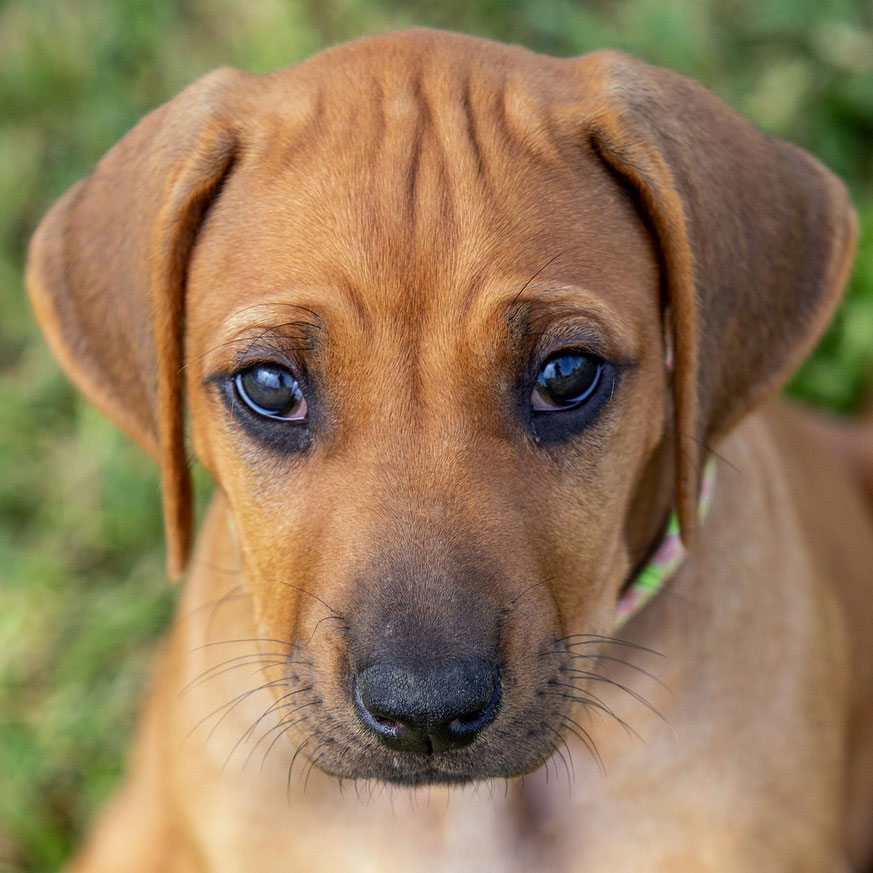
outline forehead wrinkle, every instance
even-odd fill
[[[411,336],[420,333],[423,323],[439,323],[447,317],[464,317],[474,306],[484,284],[476,264],[509,260],[514,239],[523,246],[525,229],[545,238],[550,222],[575,220],[563,194],[540,216],[536,211],[543,186],[563,180],[554,171],[555,162],[565,163],[555,150],[548,110],[533,88],[517,73],[511,81],[499,65],[485,68],[473,61],[451,69],[438,69],[426,53],[423,58],[403,57],[403,64],[370,61],[345,74],[359,112],[348,113],[348,96],[340,99],[337,88],[324,88],[317,76],[317,110],[309,113],[317,148],[297,151],[293,167],[287,167],[280,193],[297,197],[291,209],[306,215],[293,217],[301,242],[317,239],[317,269],[334,268],[343,279],[334,283],[361,322],[389,314],[403,321]]]
[[[514,199],[511,180],[519,175],[505,172],[508,161],[506,138],[511,127],[505,118],[499,80],[485,87],[470,76],[444,71],[424,75],[418,66],[404,78],[383,70],[368,71],[378,85],[371,90],[380,96],[365,104],[357,117],[365,133],[349,137],[343,112],[331,111],[333,133],[321,142],[339,168],[331,178],[333,198],[315,197],[319,211],[339,200],[348,204],[338,217],[352,232],[368,269],[355,271],[372,279],[383,277],[387,271],[410,266],[412,274],[439,259],[448,269],[456,259],[467,260],[467,252],[456,258],[460,247],[478,247],[483,226],[491,236],[501,236],[500,227],[511,225],[505,204]]]
[[[403,246],[401,263],[409,268],[411,280],[429,274],[434,282],[442,279],[443,293],[449,293],[463,261],[467,260],[466,247],[478,247],[478,228],[495,225],[494,215],[483,215],[487,204],[493,204],[494,196],[483,168],[487,165],[478,133],[469,79],[441,70],[439,75],[414,77],[401,83],[400,90],[388,96],[392,112],[400,115],[399,123],[388,125],[391,139],[382,151],[383,162],[373,181],[375,199],[387,195],[396,203],[402,203],[402,209],[382,208],[380,215],[402,216],[402,227],[373,228],[378,234],[381,230],[388,250],[386,266],[390,269]]]
[[[529,174],[519,170],[519,160],[528,167],[544,160],[533,146],[547,134],[546,112],[535,94],[517,75],[510,83],[502,66],[465,63],[460,69],[437,66],[428,52],[419,57],[388,58],[343,70],[342,88],[326,88],[320,75],[306,77],[313,94],[304,120],[297,113],[292,136],[278,137],[285,142],[283,200],[309,220],[326,257],[363,286],[368,299],[381,292],[395,305],[410,294],[419,310],[427,302],[416,292],[422,273],[442,273],[442,294],[451,294],[453,286],[469,292],[469,285],[452,281],[479,250],[499,247],[500,240],[518,232],[517,202],[520,192],[530,187]],[[347,84],[354,95],[355,113],[348,112],[348,95],[339,97]],[[348,301],[361,315],[365,309],[352,291]],[[384,282],[388,273],[400,274],[397,282]],[[307,147],[297,148],[298,138]]]

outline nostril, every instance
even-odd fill
[[[492,721],[498,709],[501,697],[501,690],[499,678],[495,671],[490,698],[485,706],[474,711],[458,716],[450,721],[447,726],[448,732],[454,735],[475,734]]]
[[[365,724],[377,733],[381,738],[391,741],[397,741],[402,739],[407,731],[402,722],[379,713],[376,706],[372,702],[368,704],[362,697],[359,684],[356,678],[354,685],[354,696],[357,709]]]
[[[465,716],[459,717],[454,719],[449,722],[448,727],[449,731],[455,733],[461,733],[471,731],[477,731],[486,725],[491,719],[492,707],[488,706],[485,710]]]

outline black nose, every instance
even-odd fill
[[[373,663],[359,671],[355,678],[354,696],[358,711],[365,724],[389,747],[403,751],[434,752],[465,746],[494,718],[500,703],[500,681],[497,667],[481,658],[446,662],[429,663],[411,668],[386,662]]]

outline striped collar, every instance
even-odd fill
[[[678,517],[675,508],[671,513],[665,534],[646,566],[641,570],[629,587],[621,596],[617,602],[613,631],[621,628],[651,600],[677,571],[683,562],[687,553],[681,539]],[[715,459],[711,457],[706,465],[701,485],[698,514],[701,522],[705,519],[710,509],[716,476],[716,466]]]

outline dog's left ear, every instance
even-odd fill
[[[31,239],[26,280],[36,315],[58,359],[84,394],[150,453],[160,463],[170,576],[177,577],[184,571],[192,535],[192,490],[187,466],[183,404],[183,337],[184,291],[188,260],[204,212],[230,167],[237,149],[230,108],[237,85],[246,74],[223,68],[206,76],[145,118],[101,159],[93,173],[73,186],[51,209]]]
[[[677,482],[676,502],[684,538],[689,544],[696,528],[702,449],[724,435],[748,410],[780,387],[808,353],[826,325],[838,301],[850,267],[858,229],[845,186],[815,158],[788,143],[766,135],[697,83],[614,51],[604,51],[571,62],[584,101],[582,111],[590,145],[630,191],[652,233],[661,254],[665,300],[670,306],[675,357],[674,385]]]

